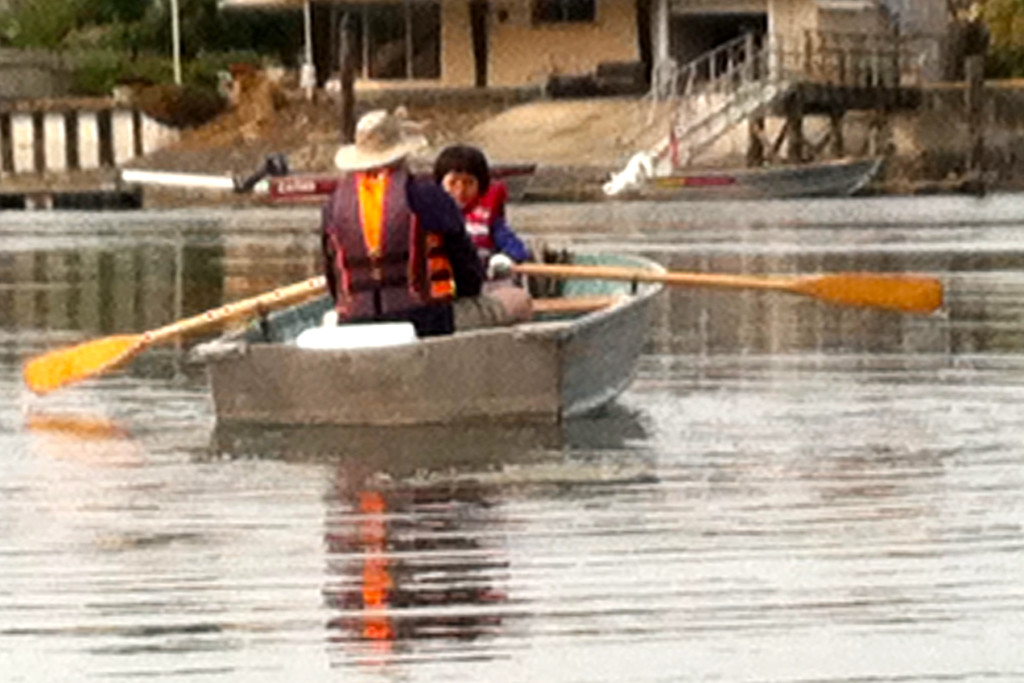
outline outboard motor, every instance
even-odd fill
[[[242,179],[236,176],[234,179],[235,193],[247,193],[251,192],[257,183],[267,177],[277,177],[289,175],[290,171],[285,154],[279,153],[267,155],[262,167],[246,178]]]

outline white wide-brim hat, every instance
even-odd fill
[[[418,126],[384,110],[374,110],[362,116],[357,123],[354,143],[340,147],[335,156],[335,164],[338,169],[345,171],[356,171],[387,166],[427,146],[428,140],[418,132]]]

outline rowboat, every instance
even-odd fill
[[[431,424],[482,421],[557,423],[594,410],[611,401],[632,382],[636,360],[645,345],[648,309],[662,283],[578,279],[561,283],[561,298],[567,302],[600,294],[612,302],[601,308],[580,313],[546,313],[529,323],[421,339],[393,346],[346,349],[301,349],[295,341],[303,331],[317,326],[332,304],[325,296],[270,314],[257,324],[196,347],[195,357],[207,364],[217,421],[287,425],[314,424],[357,425]],[[632,255],[576,255],[573,263],[627,267],[664,273],[657,263]]]
[[[614,193],[618,198],[669,200],[692,199],[762,199],[808,197],[831,197],[850,196],[861,190],[877,175],[882,163],[882,158],[833,159],[820,162],[722,170],[681,170],[669,175],[644,178],[626,189]]]
[[[664,285],[786,293],[832,304],[919,315],[933,314],[943,306],[944,289],[940,279],[920,274],[863,272],[765,276],[717,273],[667,272],[653,262],[637,257],[603,255],[578,258],[576,263],[566,263],[569,253],[544,251],[544,263],[512,264],[512,275],[530,277],[531,292],[557,292],[534,300],[534,322],[509,328],[476,331],[420,342],[410,323],[319,325],[331,305],[324,295],[327,284],[323,274],[139,333],[115,334],[47,352],[28,360],[22,370],[26,386],[39,396],[122,366],[149,348],[218,327],[232,320],[259,318],[255,325],[199,347],[198,356],[210,364],[217,414],[224,420],[287,424],[428,424],[467,420],[537,419],[555,423],[606,404],[629,384],[634,363],[644,343],[645,318],[651,300]],[[563,278],[577,281],[560,287]]]

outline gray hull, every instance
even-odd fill
[[[412,344],[388,348],[323,351],[297,348],[290,340],[302,326],[296,320],[314,321],[327,304],[323,300],[302,306],[270,321],[272,342],[256,341],[251,332],[245,337],[227,338],[205,347],[200,355],[208,364],[217,418],[223,422],[258,422],[268,424],[386,425],[443,423],[484,420],[558,422],[606,404],[629,385],[646,340],[648,306],[662,285],[642,285],[637,293],[608,308],[569,319],[540,321],[504,328],[494,328],[420,340]],[[566,296],[628,291],[631,284],[576,280],[566,283]],[[586,259],[590,262],[657,268],[653,262],[633,257]]]
[[[878,172],[882,162],[877,158],[869,158],[737,170],[728,172],[710,171],[705,173],[693,172],[660,178],[637,191],[642,197],[653,199],[752,199],[827,196],[849,196],[864,188]]]

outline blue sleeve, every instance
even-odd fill
[[[451,197],[440,187],[432,182],[424,181],[410,181],[407,187],[407,199],[410,208],[419,218],[421,226],[425,231],[442,235],[445,250],[450,261],[455,281],[457,297],[471,297],[479,294],[485,279],[485,273],[481,261],[465,227],[461,210]]]
[[[512,230],[504,216],[498,216],[492,222],[490,228],[491,237],[498,252],[504,253],[516,262],[523,262],[530,259],[530,252],[528,248]]]

